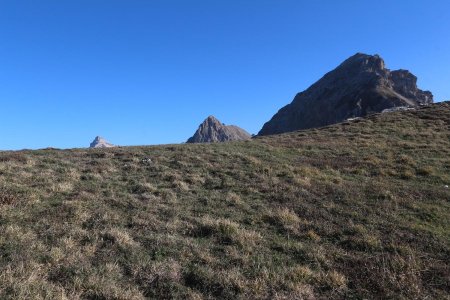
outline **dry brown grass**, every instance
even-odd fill
[[[46,150],[11,152],[0,152],[0,299],[271,299],[446,299],[450,293],[450,226],[450,189],[445,187],[450,185],[450,109],[448,104],[438,104],[425,109],[372,116],[359,122],[254,139],[246,142],[204,145],[180,145],[102,149]]]

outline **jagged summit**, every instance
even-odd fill
[[[376,71],[376,70],[385,69],[385,65],[384,61],[378,54],[372,55],[361,53],[357,53],[350,57],[340,64],[337,69],[333,70],[335,71],[339,69],[355,70],[360,69]]]
[[[225,125],[219,121],[215,116],[211,115],[209,116],[204,120],[202,124],[220,124]]]
[[[340,122],[349,118],[360,117],[386,109],[401,106],[413,107],[423,104],[433,103],[433,95],[428,91],[423,91],[417,88],[417,77],[408,71],[404,69],[393,71],[386,68],[384,60],[378,55],[369,55],[361,53],[357,53],[346,60],[335,69],[328,73],[306,90],[296,95],[292,103],[282,108],[262,128],[258,135],[266,135],[324,126]]]
[[[106,148],[115,147],[114,145],[110,143],[102,137],[98,136],[97,136],[90,145],[90,148]]]
[[[237,126],[233,125],[226,125],[222,123],[214,116],[210,115],[201,123],[199,127],[195,133],[192,137],[188,139],[187,143],[200,143],[221,142],[239,140],[246,140],[251,138],[251,135],[243,129]]]

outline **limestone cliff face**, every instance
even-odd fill
[[[107,141],[103,138],[99,136],[97,136],[90,145],[90,148],[106,148],[115,147],[115,146]]]
[[[383,59],[377,55],[369,55],[358,53],[345,61],[334,70],[330,72],[306,90],[296,95],[293,102],[279,110],[262,128],[258,135],[266,135],[324,126],[340,122],[350,118],[366,116],[371,113],[380,112],[391,107],[406,106],[414,107],[422,104],[428,104],[433,102],[433,95],[428,91],[423,91],[417,88],[417,77],[406,70],[391,71],[385,67]]]
[[[187,143],[201,143],[220,142],[242,140],[246,140],[251,138],[251,135],[240,127],[232,125],[224,125],[217,119],[213,116],[209,116],[199,127],[195,133],[192,137],[188,139]]]

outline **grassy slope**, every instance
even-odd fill
[[[284,299],[343,298],[448,298],[450,291],[450,189],[444,186],[450,184],[450,105],[439,104],[420,110],[379,115],[360,121],[317,129],[255,139],[247,142],[201,145],[184,145],[87,150],[0,152],[0,299],[63,298],[75,299],[210,298],[261,298]]]

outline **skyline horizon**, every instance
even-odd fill
[[[446,38],[450,29],[450,1],[436,0],[431,4],[425,1],[397,1],[381,0],[375,5],[369,1],[349,0],[339,2],[328,0],[315,1],[291,0],[276,2],[272,0],[220,1],[194,0],[188,3],[181,0],[130,1],[126,3],[116,0],[41,1],[19,0],[0,3],[0,83],[0,100],[3,106],[0,121],[0,149],[8,150],[53,148],[68,149],[88,144],[90,138],[101,135],[119,145],[160,145],[184,142],[194,132],[205,117],[213,115],[226,124],[236,125],[255,135],[281,107],[290,103],[296,94],[306,89],[346,59],[358,52],[381,56],[390,70],[407,69],[417,77],[419,88],[432,91],[435,102],[450,100],[450,40]]]
[[[101,134],[97,134],[92,141],[95,141],[95,139],[100,138],[104,139],[108,142],[112,143],[116,147],[128,147],[151,146],[157,146],[170,145],[185,144],[189,136],[183,141],[176,141],[168,143],[154,144],[117,144],[112,141],[108,138]],[[82,146],[80,145],[72,147],[55,147],[50,145],[39,148],[32,148],[10,149],[0,149],[0,151],[11,151],[32,150],[36,150],[55,149],[62,150],[81,149],[90,148],[90,146]],[[253,136],[258,136],[258,133],[251,132],[237,124],[233,124],[225,122],[218,118],[213,114],[208,114],[203,120],[199,121],[200,125],[203,121],[212,116],[219,120],[221,122],[226,125],[232,125],[240,127],[248,132]],[[450,99],[443,99],[441,100],[433,99],[433,103],[436,103],[450,101]],[[355,54],[350,56],[350,58],[358,54],[368,54],[361,52],[356,52]],[[383,59],[382,55],[376,53],[367,55],[379,56]],[[316,82],[325,76],[328,72],[322,75]],[[305,90],[314,84],[315,82],[308,86]],[[292,99],[287,103],[285,105],[291,103]],[[401,70],[405,70],[410,71],[407,69],[398,69]],[[300,93],[304,90],[297,92],[296,94]],[[336,69],[341,63],[337,64]],[[434,95],[433,91],[429,91]],[[387,69],[392,71],[392,69],[388,68]],[[330,72],[335,69],[334,67]],[[264,124],[261,125],[261,129]],[[296,97],[294,95],[292,98]],[[284,107],[283,105],[280,109]],[[275,110],[274,114],[277,112]]]

